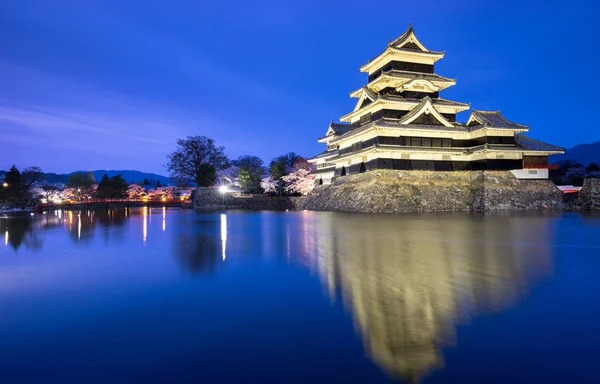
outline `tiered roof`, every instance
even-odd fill
[[[384,94],[377,94],[370,90],[366,86],[362,88],[363,93],[356,105],[355,109],[351,112],[341,117],[340,120],[344,122],[350,121],[360,115],[365,114],[367,109],[375,110],[384,109],[402,110],[409,111],[421,104],[423,99],[407,98],[400,95]],[[435,107],[444,109],[446,113],[457,113],[469,109],[470,104],[450,100],[442,98],[430,98],[431,102]],[[365,106],[364,101],[367,98],[369,101]]]
[[[380,68],[384,65],[393,60],[394,57],[398,58],[403,57],[412,59],[411,61],[427,63],[433,63],[444,56],[444,52],[438,51],[433,51],[428,49],[419,41],[414,32],[413,26],[409,24],[409,28],[399,37],[388,44],[384,51],[364,65],[360,67],[361,71],[370,73]]]
[[[383,71],[381,75],[365,86],[371,90],[377,92],[389,85],[392,82],[401,86],[405,85],[418,80],[425,81],[430,83],[440,91],[456,84],[456,79],[446,77],[432,73],[423,73],[390,69],[391,70]],[[362,87],[350,93],[350,97],[360,97],[362,88]]]
[[[521,134],[530,130],[527,125],[519,124],[506,119],[500,111],[472,110],[466,123],[451,121],[456,113],[469,109],[471,105],[438,97],[439,91],[456,84],[456,80],[433,73],[433,63],[444,56],[444,52],[428,50],[416,37],[413,27],[411,26],[398,38],[390,42],[382,53],[361,67],[361,71],[372,73],[378,71],[377,76],[373,75],[369,83],[350,93],[350,96],[359,99],[353,111],[339,118],[343,123],[331,122],[325,136],[318,138],[320,142],[327,143],[330,149],[310,160],[338,157],[338,150],[332,150],[333,146],[362,133],[375,129],[394,129],[402,130],[401,136],[418,136],[420,132],[431,135],[437,131],[443,133],[442,137],[453,137],[459,140],[482,137],[480,130],[490,130],[493,136],[514,136],[516,144],[511,146],[505,144],[495,145],[488,144],[469,148],[443,148],[443,151],[470,153],[479,151],[510,150],[556,153],[564,152],[562,148],[535,140]],[[392,67],[410,67],[411,63],[417,65],[425,63],[425,67],[413,67],[423,72],[415,72],[408,70],[388,69]],[[400,113],[378,114],[380,110],[400,111]],[[424,151],[440,151],[440,148],[423,148]],[[370,113],[369,118],[360,121]],[[397,64],[386,65],[392,61]],[[345,153],[342,157],[351,155]]]

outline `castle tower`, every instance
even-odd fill
[[[324,136],[317,140],[327,146],[326,151],[310,159],[316,166],[315,176],[317,184],[329,184],[333,178],[380,169],[447,171],[495,170],[511,170],[517,178],[548,179],[548,155],[563,153],[565,149],[529,138],[523,134],[529,130],[528,126],[509,121],[498,111],[473,110],[465,123],[457,122],[456,113],[469,110],[470,104],[441,98],[440,92],[456,83],[455,79],[435,74],[435,63],[444,56],[444,52],[430,50],[423,45],[416,36],[411,25],[406,32],[388,44],[380,54],[362,66],[360,70],[368,74],[368,83],[349,95],[358,99],[354,110],[341,117],[339,123],[331,122]]]

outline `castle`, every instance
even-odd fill
[[[331,122],[324,136],[317,140],[327,146],[325,151],[308,160],[316,165],[315,175],[317,184],[330,184],[334,178],[381,169],[408,171],[463,171],[496,170],[511,171],[517,179],[548,179],[548,155],[564,153],[562,148],[533,139],[525,135],[530,127],[507,120],[500,111],[472,110],[467,122],[457,122],[456,113],[469,110],[470,104],[441,98],[439,92],[456,84],[454,79],[435,74],[434,64],[444,56],[444,52],[430,50],[423,45],[416,36],[411,25],[399,38],[390,42],[380,54],[361,67],[360,71],[368,73],[368,83],[349,94],[358,99],[354,110],[340,118],[341,123]]]

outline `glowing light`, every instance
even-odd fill
[[[161,200],[164,202],[166,201],[166,198],[164,197],[163,196]]]
[[[5,232],[5,246],[7,246],[9,241],[9,233],[7,229]]]
[[[163,232],[166,231],[166,207],[163,207],[163,213],[162,230]]]
[[[81,236],[81,230],[82,224],[81,217],[81,213],[78,213],[78,240],[80,240]]]
[[[228,187],[224,185],[222,187],[221,185],[218,189],[220,193],[228,193],[230,191]]]
[[[7,186],[8,188],[8,183],[5,182],[1,185],[6,188]]]
[[[143,207],[142,213],[143,215],[143,243],[146,244],[147,237],[147,233],[148,221],[147,219],[148,215],[148,207]]]
[[[221,231],[222,251],[222,259],[225,260],[226,258],[226,252],[227,232],[227,218],[226,214],[221,214],[220,217],[221,227]]]

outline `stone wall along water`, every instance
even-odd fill
[[[578,194],[577,198],[575,201],[575,205],[577,209],[600,209],[600,179],[586,179],[581,190]]]
[[[194,208],[206,210],[225,209],[271,210],[279,210],[296,209],[300,198],[298,197],[259,196],[235,196],[230,193],[223,193],[213,188],[197,188],[194,199]]]
[[[510,171],[437,172],[429,171],[405,171],[380,170],[336,178],[331,185],[316,187],[314,191],[302,201],[299,208],[312,210],[378,213],[444,211],[502,211],[562,209],[562,194],[550,180],[518,180]]]

